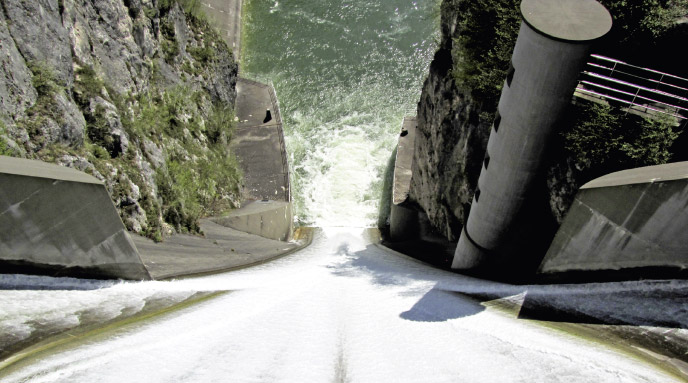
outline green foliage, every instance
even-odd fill
[[[618,149],[622,142],[621,121],[618,114],[608,105],[593,103],[584,103],[573,106],[573,128],[564,134],[566,149],[573,153],[578,163],[587,167],[606,162],[612,157],[619,157]]]
[[[612,34],[614,40],[623,44],[641,41],[645,43],[649,39],[659,37],[673,27],[678,19],[688,14],[688,0],[599,0],[610,12],[614,19]]]
[[[166,169],[159,169],[156,176],[159,194],[162,200],[162,210],[165,221],[171,224],[179,231],[197,232],[199,228],[197,222],[200,217],[221,212],[232,207],[229,197],[238,194],[241,181],[241,172],[235,157],[229,150],[227,144],[234,128],[234,115],[231,109],[224,106],[215,106],[211,115],[206,121],[206,134],[209,144],[206,151],[195,158],[181,158],[173,155],[168,158]]]
[[[209,45],[205,44],[200,47],[190,47],[192,46],[187,47],[187,52],[196,60],[202,63],[206,64],[214,60],[215,56],[214,48],[213,50]]]
[[[36,90],[38,95],[36,102],[31,107],[26,110],[26,117],[17,121],[17,125],[26,131],[33,142],[42,145],[45,141],[45,137],[43,137],[43,127],[48,120],[53,120],[59,124],[63,122],[63,118],[59,110],[55,98],[58,93],[64,92],[64,88],[59,84],[54,72],[47,64],[34,61],[26,63],[32,72],[32,84]]]
[[[39,97],[52,98],[57,93],[64,89],[59,84],[53,70],[45,63],[35,61],[27,62],[27,64],[32,73],[32,84],[37,91]]]
[[[491,113],[495,110],[518,33],[521,19],[518,0],[445,0],[443,4],[444,10],[459,16],[452,46],[453,74],[458,86],[470,91],[475,101],[482,104],[482,109]],[[614,19],[613,29],[603,41],[596,45],[596,52],[622,59],[647,61],[647,57],[635,57],[639,55],[646,55],[647,49],[677,25],[677,20],[688,13],[688,0],[600,0],[608,8]]]
[[[183,10],[186,14],[198,19],[204,19],[205,15],[202,10],[201,5],[202,5],[200,0],[158,0],[158,8],[160,15],[164,16],[171,10],[175,3],[180,5]]]
[[[453,73],[457,85],[470,90],[475,101],[481,103],[484,110],[495,110],[508,68],[520,23],[519,0],[476,0],[476,1],[460,1],[458,11],[461,16],[457,26],[458,33],[454,37],[452,53],[452,58],[454,62]]]
[[[75,72],[74,91],[73,91],[75,100],[83,107],[87,106],[90,100],[96,97],[102,97],[102,91],[105,86],[104,81],[100,78],[92,67],[88,65],[81,65]]]
[[[621,145],[621,151],[638,166],[647,165],[664,164],[671,160],[672,154],[670,150],[675,140],[679,137],[680,133],[676,127],[676,119],[672,116],[664,114],[659,114],[651,118],[644,117],[641,123],[633,125],[636,129],[629,130],[627,134],[630,138]]]
[[[85,150],[89,153],[96,159],[102,160],[111,159],[110,155],[106,149],[101,146],[95,144],[87,143],[84,146]]]
[[[202,208],[198,200],[199,186],[196,182],[198,180],[198,176],[191,165],[177,160],[172,160],[167,162],[166,169],[158,169],[156,176],[156,181],[158,188],[158,192],[163,204],[162,208],[164,220],[174,226],[177,231],[190,232],[199,232],[198,221],[202,214]]]
[[[163,91],[150,90],[133,98],[131,113],[123,113],[122,122],[130,137],[137,141],[148,138],[160,144],[165,144],[171,151],[167,158],[165,167],[157,169],[155,181],[157,185],[160,204],[150,203],[146,209],[149,218],[160,213],[165,221],[174,226],[177,231],[192,232],[199,232],[198,219],[203,216],[220,212],[232,207],[230,197],[238,194],[241,180],[241,173],[234,155],[229,152],[228,145],[235,125],[233,109],[224,105],[214,105],[205,119],[199,105],[203,105],[204,95],[200,92],[195,92],[186,87],[179,86]],[[153,238],[159,234],[159,228],[148,230],[147,235]],[[120,100],[114,103],[126,105],[126,101]],[[170,140],[175,140],[175,144],[170,146]],[[190,137],[185,131],[191,132]]]
[[[2,135],[6,133],[6,127],[4,123],[1,119],[0,122],[0,155],[11,156],[15,153],[14,152],[9,146],[9,145],[2,136]]]
[[[641,118],[630,114],[626,115],[621,111],[609,106],[595,103],[583,103],[575,106],[572,112],[572,124],[563,134],[565,141],[565,147],[575,159],[579,168],[595,168],[613,170],[624,168],[662,164],[668,162],[672,155],[670,148],[679,135],[675,127],[676,122],[673,117],[659,113],[651,118]]]
[[[167,39],[163,39],[161,43],[162,50],[164,55],[164,58],[167,63],[173,63],[175,58],[179,55],[180,51],[178,44],[176,39],[171,40]]]
[[[231,140],[235,126],[235,115],[232,109],[226,106],[215,106],[210,116],[205,122],[206,132],[209,141],[214,144],[226,145]]]
[[[103,105],[97,105],[95,109],[94,113],[85,114],[86,122],[87,122],[86,131],[87,136],[91,143],[95,144],[101,147],[109,154],[108,157],[115,158],[119,153],[113,138],[110,134],[110,127],[108,124],[105,114],[105,109]]]
[[[140,94],[134,98],[133,115],[121,120],[124,126],[131,136],[142,138],[147,137],[156,142],[160,142],[164,136],[183,140],[185,128],[197,135],[201,132],[200,122],[203,118],[200,114],[194,101],[197,93],[184,86],[179,86],[160,93],[154,90]]]

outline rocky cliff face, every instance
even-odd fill
[[[230,205],[237,199],[238,173],[226,174],[233,164],[225,146],[231,134],[237,67],[231,51],[205,20],[196,2],[180,0],[1,0],[0,17],[0,154],[45,160],[85,171],[104,181],[126,225],[130,230],[159,238],[162,232],[174,230],[195,230],[195,218],[221,205]],[[202,180],[208,185],[197,185]]]
[[[480,172],[490,130],[491,122],[481,109],[481,104],[473,100],[470,89],[461,88],[457,83],[452,73],[455,66],[455,38],[458,33],[457,27],[460,16],[457,6],[458,2],[444,1],[442,9],[442,40],[431,64],[429,74],[424,84],[418,108],[417,133],[409,200],[424,210],[433,226],[443,235],[450,240],[458,240],[462,225],[467,216]]]
[[[519,0],[443,0],[441,10],[441,41],[423,88],[417,112],[417,133],[409,202],[424,211],[435,229],[450,240],[457,240],[468,213],[480,172],[495,110],[520,23]],[[588,181],[607,173],[634,167],[660,164],[668,161],[685,160],[687,134],[669,123],[645,120],[629,115],[614,105],[587,104],[579,99],[561,120],[559,131],[549,148],[550,155],[540,182],[532,192],[534,206],[538,206],[543,222],[548,222],[549,230],[561,223],[579,187]],[[684,3],[644,3],[630,10],[622,0],[601,0],[612,12],[616,22],[610,34],[593,48],[594,52],[662,69],[667,66],[664,57],[672,52],[657,48],[680,44],[688,35],[685,18],[688,8]],[[656,60],[646,57],[642,60],[637,56],[655,56]]]

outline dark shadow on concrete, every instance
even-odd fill
[[[35,275],[15,274],[0,274],[0,290],[64,290],[81,291],[96,290],[113,286],[122,282],[110,280],[87,279],[67,277],[56,277]]]
[[[449,241],[443,236],[436,232],[429,221],[426,214],[419,210],[418,219],[419,232],[418,237],[403,241],[392,242],[387,230],[381,230],[383,238],[382,243],[384,246],[429,264],[443,270],[450,270],[457,242],[453,241]]]
[[[352,251],[344,244],[338,248],[338,254],[348,256],[348,261],[330,267],[335,275],[346,276],[369,275],[374,283],[383,286],[409,286],[409,293],[417,295],[414,285],[420,281],[432,281],[435,286],[407,311],[400,314],[403,319],[425,321],[440,321],[463,317],[481,312],[485,303],[510,297],[508,306],[513,307],[519,319],[557,322],[631,326],[641,330],[640,326],[651,326],[672,329],[688,329],[688,280],[654,280],[574,284],[517,285],[486,280],[436,269],[402,256],[376,251],[378,246],[370,245],[362,251]]]
[[[559,322],[616,325],[647,326],[688,329],[688,284],[671,281],[646,281],[637,283],[609,283],[549,286],[536,286],[529,288],[519,314],[519,319],[530,319]]]
[[[437,288],[433,288],[427,293],[409,310],[400,314],[401,318],[412,321],[425,322],[441,322],[453,319],[461,318],[477,314],[486,308],[476,301],[468,298],[459,293],[444,290]]]
[[[137,272],[141,266],[135,263],[105,264],[101,265],[97,268],[92,268],[76,266],[70,266],[53,265],[37,263],[27,261],[15,260],[8,261],[0,260],[0,269],[3,274],[18,274],[37,275],[58,278],[73,277],[94,280],[113,280],[113,276],[112,271],[119,272],[123,270],[126,272]]]
[[[532,282],[538,284],[585,283],[606,282],[613,282],[651,280],[688,279],[688,269],[677,267],[637,267],[618,270],[569,271],[563,272],[539,273]]]

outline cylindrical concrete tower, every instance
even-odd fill
[[[468,219],[459,240],[452,265],[453,269],[471,269],[497,267],[507,259],[515,256],[518,249],[505,248],[505,239],[513,228],[514,218],[520,214],[533,183],[541,171],[543,156],[558,119],[571,100],[579,74],[586,60],[591,42],[607,33],[611,29],[612,19],[607,10],[595,0],[523,0],[521,4],[522,22],[512,58],[511,66],[504,85],[487,147],[487,151]]]

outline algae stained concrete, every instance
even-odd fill
[[[0,262],[4,272],[34,272],[50,274],[143,280],[150,279],[150,275],[143,265],[136,248],[129,236],[102,182],[77,170],[37,161],[0,156]]]
[[[191,275],[214,273],[257,264],[265,262],[290,253],[309,245],[309,241],[287,243],[262,237],[236,230],[216,223],[209,219],[201,219],[200,225],[205,237],[180,234],[167,238],[161,243],[156,243],[149,239],[139,236],[132,236],[141,254],[141,258],[155,280]]]
[[[232,211],[229,215],[210,219],[215,223],[248,233],[258,235],[265,238],[281,241],[290,241],[293,230],[293,216],[291,207],[291,203],[280,201],[271,201],[256,201],[248,204],[239,209]]]
[[[673,268],[681,270],[688,268],[688,161],[670,164],[632,169],[609,174],[592,181],[582,187],[576,197],[538,271],[543,275],[564,272],[616,271],[643,268]]]
[[[244,200],[269,200],[290,202],[290,195],[289,174],[280,114],[274,90],[271,86],[246,79],[240,78],[237,84],[237,93],[236,112],[239,122],[231,145],[238,158],[244,174]],[[268,109],[270,113],[270,120],[266,119]]]

